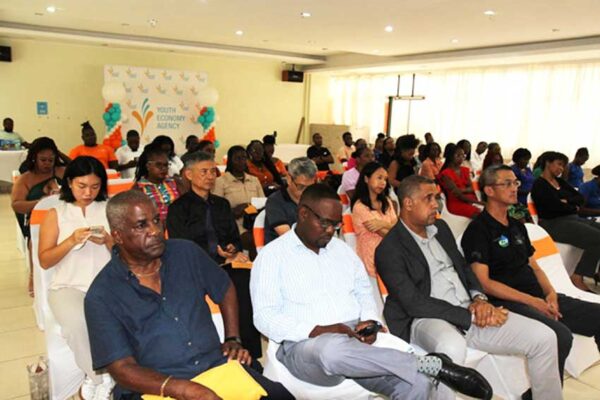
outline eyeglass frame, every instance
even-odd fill
[[[322,229],[326,230],[330,227],[334,228],[335,231],[341,229],[343,225],[343,221],[335,222],[329,219],[325,218],[321,216],[312,209],[312,208],[305,204],[301,205],[309,210],[318,220],[319,224]]]
[[[522,182],[518,179],[514,179],[516,180],[505,180],[504,182],[500,183],[495,183],[490,186],[499,186],[504,188],[507,189],[514,186],[515,188],[519,188],[522,184]]]

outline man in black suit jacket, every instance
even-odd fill
[[[560,378],[557,372],[558,358],[556,347],[556,335],[543,324],[488,303],[478,280],[459,251],[453,236],[446,222],[437,219],[436,187],[434,182],[421,176],[412,176],[403,180],[399,188],[401,210],[399,222],[390,231],[376,250],[375,261],[377,270],[389,292],[384,309],[384,316],[392,333],[429,351],[447,353],[458,365],[465,362],[467,346],[496,354],[513,354],[527,357],[529,375],[531,379],[533,397],[543,399],[562,399]]]

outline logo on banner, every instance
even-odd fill
[[[137,120],[140,125],[140,131],[143,136],[143,134],[145,129],[148,125],[149,121],[153,118],[154,112],[150,110],[150,106],[149,99],[145,98],[142,104],[142,109],[141,107],[142,115],[136,110],[132,111],[132,116]]]

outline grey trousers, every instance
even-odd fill
[[[427,351],[444,353],[451,357],[456,364],[464,364],[466,358],[467,346],[476,349],[493,354],[526,356],[527,360],[527,369],[530,377],[533,399],[547,400],[562,399],[562,389],[561,380],[558,370],[558,362],[557,339],[555,333],[544,324],[532,319],[510,312],[508,318],[503,326],[480,328],[472,324],[465,336],[453,325],[444,320],[436,319],[417,319],[413,321],[411,328],[411,341]]]
[[[103,376],[93,370],[91,353],[88,333],[84,311],[84,303],[85,293],[79,290],[71,288],[63,288],[56,290],[49,290],[48,295],[48,300],[50,308],[56,320],[61,327],[61,333],[65,338],[68,345],[73,352],[76,364],[95,384],[99,384],[103,382]]]
[[[320,386],[333,386],[339,384],[346,378],[350,378],[369,391],[384,395],[393,400],[401,399],[422,400],[428,399],[433,386],[430,380],[427,376],[417,372],[416,360],[414,355],[396,350],[376,347],[366,344],[342,334],[325,334],[298,342],[284,341],[278,350],[277,355],[278,360],[298,379]]]
[[[581,258],[575,269],[575,273],[583,276],[592,277],[596,271],[600,257],[600,223],[581,218],[575,215],[566,216],[550,219],[540,219],[539,224],[547,231],[554,241],[569,244],[584,250]]]

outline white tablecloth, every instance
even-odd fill
[[[0,181],[12,182],[12,172],[19,169],[20,164],[25,160],[27,152],[26,150],[4,150],[0,152]]]

